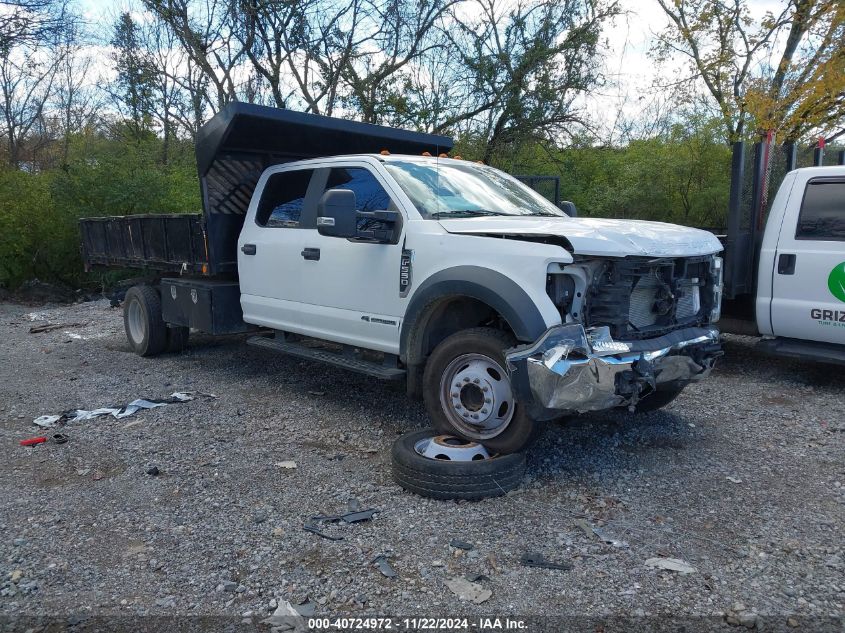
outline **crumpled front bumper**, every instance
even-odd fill
[[[511,349],[506,355],[509,373],[518,399],[527,407],[529,415],[538,420],[550,419],[561,415],[603,410],[621,406],[631,406],[660,386],[675,387],[704,378],[710,373],[716,358],[722,354],[716,327],[699,327],[685,328],[654,339],[622,342],[612,340],[606,327],[592,328],[587,332],[581,324],[569,324],[550,328],[535,343]]]

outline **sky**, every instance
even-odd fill
[[[670,23],[656,0],[618,0],[623,13],[603,32],[605,43],[603,47],[605,85],[585,100],[584,105],[593,121],[608,134],[613,129],[618,117],[636,118],[660,96],[653,86],[660,75],[673,75],[680,71],[682,61],[678,62],[658,68],[648,54],[656,35]],[[116,0],[77,0],[90,24],[100,24],[109,29],[115,16],[130,3]],[[747,0],[753,18],[759,18],[768,11],[781,12],[786,0]]]

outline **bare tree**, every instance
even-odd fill
[[[460,60],[463,77],[456,76],[455,81],[461,83],[464,96],[451,113],[434,126],[436,131],[462,130],[479,134],[485,139],[484,160],[489,161],[499,147],[518,141],[535,141],[556,143],[573,128],[585,125],[584,115],[577,106],[576,99],[601,82],[598,41],[603,24],[619,12],[616,1],[590,0],[544,0],[532,3],[520,2],[508,9],[498,0],[474,0],[473,10],[461,5],[461,12],[453,12],[453,27],[448,29],[453,49]]]
[[[246,51],[235,33],[235,0],[204,0],[198,3],[187,0],[143,0],[144,6],[164,22],[176,38],[196,68],[202,72],[213,94],[210,104],[215,111],[230,101],[237,99],[239,83],[237,73],[246,56]]]
[[[690,88],[700,82],[704,86],[722,121],[728,143],[745,137],[749,117],[759,128],[783,131],[787,139],[794,140],[815,127],[840,125],[845,118],[845,74],[841,71],[845,56],[845,5],[839,0],[789,0],[778,14],[767,13],[759,22],[752,19],[746,0],[657,0],[672,23],[660,36],[656,51],[658,59],[669,56],[687,58],[692,72],[675,84]],[[768,59],[778,59],[776,64],[769,66]]]

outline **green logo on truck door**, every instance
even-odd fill
[[[833,268],[829,276],[828,281],[828,287],[833,296],[845,303],[845,262],[842,262]]]

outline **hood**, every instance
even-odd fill
[[[439,220],[441,225],[448,233],[484,236],[540,238],[550,236],[566,239],[572,246],[576,254],[614,257],[635,256],[660,257],[678,257],[711,254],[722,250],[722,245],[714,234],[707,231],[660,222],[596,218],[491,216],[487,217]]]

